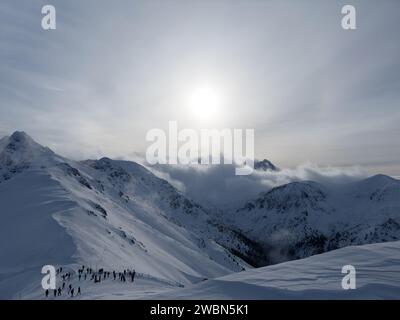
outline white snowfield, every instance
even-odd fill
[[[210,280],[178,290],[167,292],[151,297],[153,299],[396,299],[400,299],[400,241],[385,243],[348,247],[303,259],[237,273],[215,279]],[[340,273],[344,265],[353,265],[356,270],[356,289],[343,290],[341,283],[345,274]]]
[[[235,227],[220,220],[217,214],[186,197],[166,181],[157,177],[144,167],[134,162],[112,160],[107,158],[77,162],[64,158],[37,143],[23,132],[16,132],[11,136],[0,139],[0,299],[215,299],[383,298],[399,298],[400,279],[399,242],[393,242],[346,248],[308,258],[257,269],[244,261],[263,261],[265,248],[254,240],[273,233],[275,242],[285,245],[270,251],[279,259],[289,257],[282,249],[296,250],[292,256],[301,257],[349,245],[400,240],[400,182],[389,177],[379,176],[368,179],[337,193],[311,182],[291,184],[268,192],[234,212],[236,223]],[[63,268],[63,272],[57,276],[57,289],[64,283],[82,291],[82,295],[71,297],[65,288],[56,298],[51,291],[48,298],[41,286],[41,269],[45,264]],[[108,278],[99,283],[78,277],[78,271],[82,266],[110,271],[136,270],[137,275],[134,282]],[[341,290],[341,267],[350,264],[357,269],[357,290]],[[66,272],[72,273],[70,279],[63,281],[62,276]],[[342,205],[342,210],[333,206]]]
[[[206,280],[197,284],[180,287],[153,279],[144,279],[140,277],[133,283],[127,283],[121,284],[117,281],[106,281],[100,285],[74,279],[71,283],[74,287],[81,286],[84,294],[74,298],[79,299],[148,299],[161,300],[165,299],[180,300],[188,299],[201,300],[210,300],[214,299],[223,300],[270,300],[293,299],[299,300],[306,299],[400,299],[400,241],[377,244],[347,247],[307,258],[266,267],[235,273],[219,278]],[[343,290],[342,281],[346,275],[341,272],[344,265],[353,265],[356,271],[356,289]],[[43,290],[37,285],[23,292],[22,297],[29,299],[43,299]]]

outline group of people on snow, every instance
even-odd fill
[[[127,280],[133,283],[136,275],[136,271],[132,270],[126,269],[121,272],[118,272],[114,270],[110,271],[107,271],[101,268],[96,271],[93,269],[84,265],[78,269],[77,278],[79,282],[84,281],[88,279],[94,283],[99,283],[108,279],[112,277],[113,280],[118,280],[122,282],[127,282]],[[63,295],[64,291],[68,296],[72,297],[81,295],[81,287],[74,288],[71,284],[69,284],[66,291],[66,282],[71,280],[75,274],[69,271],[64,273],[62,273],[63,270],[61,266],[60,268],[56,269],[56,274],[59,275],[63,282],[61,286],[53,290],[53,294],[55,298]],[[50,293],[49,288],[45,292],[45,298],[49,297]]]

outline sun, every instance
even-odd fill
[[[209,120],[216,118],[220,110],[222,101],[220,94],[217,90],[212,87],[208,86],[202,86],[194,89],[191,93],[189,97],[189,107],[192,114],[196,119],[201,120]]]

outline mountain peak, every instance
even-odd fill
[[[110,158],[106,157],[103,157],[101,158],[97,161],[104,163],[108,163],[112,161]]]
[[[381,174],[377,174],[375,175],[374,175],[368,178],[367,179],[375,181],[382,181],[393,182],[397,180],[387,175]]]
[[[33,140],[28,134],[23,131],[15,131],[12,135],[8,137],[6,145],[6,149],[13,151],[25,149],[45,149],[45,148]]]
[[[367,190],[374,189],[378,189],[383,187],[389,184],[396,183],[400,182],[399,181],[389,176],[382,174],[378,174],[370,177],[358,183],[358,187],[360,185]]]
[[[11,163],[30,162],[34,159],[40,157],[53,154],[53,152],[48,148],[43,146],[36,142],[26,133],[22,131],[15,131],[11,136],[3,138],[0,145],[0,158],[4,160],[7,163]]]
[[[28,134],[27,134],[23,131],[16,131],[9,137],[15,140],[18,140],[29,139],[27,138],[31,139]]]
[[[16,131],[9,137],[8,142],[8,144],[12,144],[17,145],[15,144],[29,145],[36,144],[38,145],[28,134],[23,131]]]
[[[254,165],[254,169],[256,170],[263,171],[269,171],[267,170],[275,171],[279,171],[279,170],[273,163],[266,159],[265,159],[261,161],[255,161]]]

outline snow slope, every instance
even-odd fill
[[[310,257],[305,259],[287,262],[275,265],[242,272],[207,281],[181,289],[152,296],[153,299],[296,299],[400,299],[400,241],[358,246],[353,246]],[[356,290],[343,290],[341,284],[344,274],[340,273],[344,265],[353,265],[356,270]]]
[[[79,162],[68,160],[39,145],[23,132],[17,132],[2,141],[0,156],[0,298],[16,298],[23,288],[40,278],[40,268],[46,264],[74,267],[83,264],[96,269],[101,267],[117,270],[129,268],[156,278],[184,284],[195,282],[207,277],[214,277],[251,267],[231,252],[240,252],[244,256],[251,253],[252,249],[245,237],[217,223],[202,207],[181,194],[167,182],[156,177],[138,164],[107,159]]]

